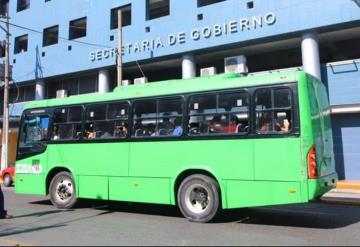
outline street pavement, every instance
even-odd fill
[[[147,204],[135,204],[103,201],[83,200],[73,210],[59,210],[53,207],[47,197],[20,195],[14,193],[14,188],[3,188],[6,202],[6,208],[16,217],[13,219],[0,221],[0,245],[13,246],[32,246],[47,245],[70,246],[101,245],[112,246],[116,245],[139,246],[158,246],[179,245],[183,246],[204,245],[212,246],[237,245],[279,245],[283,246],[296,245],[304,245],[343,246],[360,245],[360,211],[358,206],[319,202],[306,204],[299,204],[236,210],[228,210],[214,223],[202,224],[190,222],[183,218],[176,207]]]

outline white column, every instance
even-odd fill
[[[35,90],[35,100],[41,100],[45,99],[45,81],[41,79],[39,79],[36,81]]]
[[[194,55],[190,54],[188,54],[183,56],[182,65],[182,78],[185,79],[196,77],[196,67]]]
[[[109,84],[109,71],[107,70],[101,70],[99,71],[98,80],[98,92],[100,93],[104,93],[109,92],[110,89]]]
[[[317,34],[313,33],[307,33],[302,36],[302,41],[301,45],[302,51],[302,59],[303,65],[305,72],[306,72],[312,75],[321,80],[321,73],[320,60],[319,49],[318,38]]]

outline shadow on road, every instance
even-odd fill
[[[358,223],[360,220],[360,212],[359,207],[344,205],[337,205],[321,203],[310,203],[308,204],[298,204],[282,206],[264,207],[240,209],[225,211],[224,216],[216,221],[219,222],[237,222],[243,224],[269,225],[278,226],[311,228],[326,229],[333,229],[345,227],[352,224]]]
[[[360,212],[359,207],[355,206],[320,203],[310,203],[306,204],[294,204],[278,206],[250,208],[228,210],[224,210],[222,214],[212,224],[236,222],[240,224],[272,225],[275,226],[300,227],[307,228],[332,229],[346,227],[346,226],[360,222]],[[161,205],[155,204],[132,203],[112,201],[90,200],[80,200],[74,209],[91,208],[97,210],[107,211],[104,213],[112,213],[116,212],[152,215],[181,218],[183,217],[179,210],[176,206]],[[34,204],[52,205],[49,200],[31,202]]]
[[[54,214],[64,212],[65,210],[51,210],[47,211],[43,211],[31,213],[32,214],[17,215],[16,218],[34,217],[40,217],[42,216]],[[66,210],[67,211],[75,211],[73,210]]]

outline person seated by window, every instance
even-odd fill
[[[238,119],[236,115],[232,115],[230,119],[230,121],[229,125],[223,127],[223,131],[226,133],[237,133],[238,121]]]
[[[146,135],[146,131],[145,127],[142,123],[142,120],[140,119],[136,119],[135,123],[134,124],[133,131],[134,129],[135,136],[142,136]]]
[[[221,122],[221,115],[215,115],[211,121],[210,120],[209,129],[209,133],[220,133],[224,132],[224,130],[220,122]]]
[[[126,124],[122,123],[121,124],[115,127],[115,134],[114,132],[115,137],[126,137],[128,134],[128,127],[127,129]]]
[[[257,129],[261,132],[266,132],[271,131],[272,128],[271,127],[272,122],[271,121],[270,114],[268,113],[262,113],[260,118],[259,119],[259,129]]]
[[[146,125],[144,131],[144,135],[147,136],[155,136],[157,135],[155,125],[156,124],[150,123]]]
[[[199,124],[196,122],[192,122],[190,123],[189,124],[189,133],[192,134],[198,134],[200,133],[199,128]]]
[[[282,124],[277,123],[276,125],[276,129],[277,131],[281,131],[288,132],[290,129],[290,123],[288,119],[284,119],[282,122]]]
[[[245,121],[239,121],[238,125],[237,123],[236,131],[237,133],[248,132],[248,122],[247,120]]]
[[[89,128],[85,133],[85,137],[88,139],[94,139],[96,135],[96,133],[95,133],[93,124],[90,124]]]
[[[170,117],[169,119],[170,114],[168,113],[164,113],[163,116],[162,121],[159,125],[158,127],[160,132],[161,129],[163,133],[163,135],[167,135],[169,132],[170,131],[174,129],[174,125],[170,122]]]
[[[182,119],[180,118],[175,118],[174,123],[175,128],[174,129],[172,132],[172,136],[181,136],[183,132],[182,123]]]
[[[53,131],[52,140],[59,140],[60,139],[59,130],[58,126],[55,125],[53,128]]]

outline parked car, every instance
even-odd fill
[[[11,186],[14,182],[15,171],[15,167],[9,167],[7,168],[6,168],[1,171],[0,180],[2,180],[5,187],[7,187]]]

